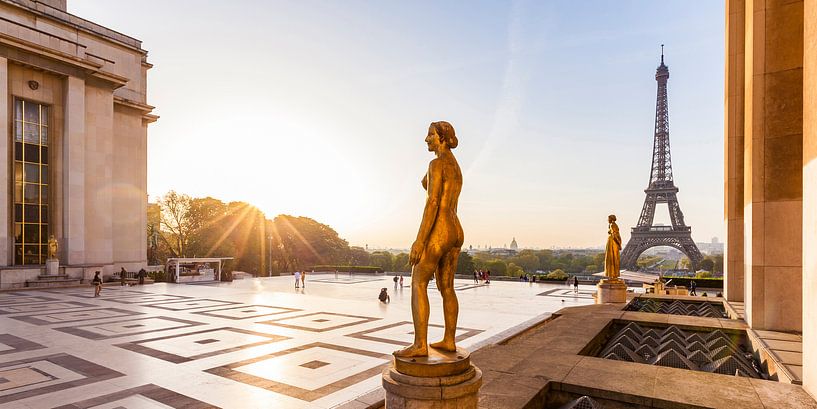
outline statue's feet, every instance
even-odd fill
[[[397,357],[409,358],[412,357],[423,357],[428,356],[428,345],[420,345],[412,344],[412,345],[403,349],[393,352],[393,355]]]
[[[452,340],[443,339],[443,340],[431,344],[430,346],[435,349],[451,352],[455,352],[456,350],[455,342]]]

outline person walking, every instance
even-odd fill
[[[474,284],[479,284],[479,271],[476,269],[475,268],[473,275]]]
[[[101,293],[102,285],[102,280],[99,275],[101,273],[97,270],[94,277],[91,282],[94,287],[95,291],[94,293],[94,297],[99,297]]]
[[[299,288],[301,279],[301,273],[300,271],[296,271],[294,274],[295,280],[295,287],[296,289]]]
[[[689,295],[697,296],[696,291],[697,285],[695,281],[693,280],[691,280],[690,285],[690,291]]]
[[[305,289],[305,281],[306,273],[304,270],[301,275],[301,287]]]
[[[404,279],[402,275],[401,275],[399,279],[399,284],[401,289],[403,288],[404,284]]]
[[[126,277],[127,271],[122,266],[120,273],[120,285],[122,286],[126,286]]]
[[[144,285],[145,281],[145,278],[147,273],[145,269],[143,268],[139,270],[138,275],[138,281],[139,285]]]
[[[394,285],[394,289],[396,290],[398,285],[398,281],[400,280],[396,274],[393,278]]]
[[[486,270],[485,275],[485,284],[490,284],[490,270]]]
[[[575,276],[574,275],[573,280],[574,293],[578,294],[579,282],[577,277]]]

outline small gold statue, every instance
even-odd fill
[[[605,274],[608,279],[612,281],[618,280],[620,275],[620,264],[621,238],[619,233],[619,229],[616,223],[616,216],[612,214],[608,216],[609,229],[608,227],[608,238],[605,253]]]
[[[56,259],[57,257],[58,247],[58,243],[56,239],[53,234],[49,236],[48,243],[48,259]]]
[[[456,351],[455,336],[458,314],[458,302],[453,286],[455,272],[464,236],[457,214],[458,199],[462,186],[462,172],[451,150],[457,147],[458,141],[453,128],[449,122],[441,121],[431,123],[425,140],[429,151],[434,152],[437,157],[430,162],[427,173],[422,181],[422,186],[428,192],[422,220],[417,237],[411,248],[409,259],[412,269],[412,314],[414,329],[414,344],[393,353],[398,357],[428,357],[428,345],[427,336],[430,310],[427,289],[428,284],[433,275],[443,300],[443,312],[445,326],[443,340],[429,345],[433,348],[444,351]]]

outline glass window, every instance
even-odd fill
[[[27,101],[23,101],[24,121],[29,123],[36,124],[40,124],[40,119],[39,110],[40,104],[32,103]]]
[[[39,184],[40,180],[40,167],[38,164],[26,163],[24,165],[24,181],[28,184]]]
[[[35,144],[24,143],[24,161],[34,163],[40,163],[40,146]]]
[[[23,136],[24,142],[29,143],[40,144],[39,127],[37,124],[28,123],[24,123],[24,134]]]
[[[14,181],[14,236],[15,264],[43,264],[47,254],[47,243],[49,230],[48,221],[48,196],[49,192],[48,181],[48,124],[49,107],[37,103],[15,98],[14,105]]]

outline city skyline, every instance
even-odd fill
[[[617,213],[624,241],[639,215],[650,169],[656,84],[653,77],[663,42],[671,75],[669,82],[670,132],[679,197],[695,242],[723,236],[723,140],[723,43],[710,41],[723,35],[722,4],[705,4],[690,10],[684,2],[548,4],[520,2],[471,6],[465,3],[434,4],[290,3],[243,2],[243,8],[214,3],[205,7],[184,1],[133,6],[77,0],[68,3],[69,11],[142,39],[156,68],[148,73],[159,120],[150,127],[148,150],[148,190],[151,200],[169,191],[254,203],[271,218],[280,213],[306,216],[329,225],[352,244],[407,248],[415,237],[425,195],[419,183],[430,156],[422,142],[429,122],[442,119],[452,122],[461,141],[456,154],[466,177],[459,212],[466,234],[465,246],[490,244],[493,237],[513,237],[531,247],[598,247],[605,242],[607,213]],[[668,220],[667,211],[660,209],[656,221]]]

